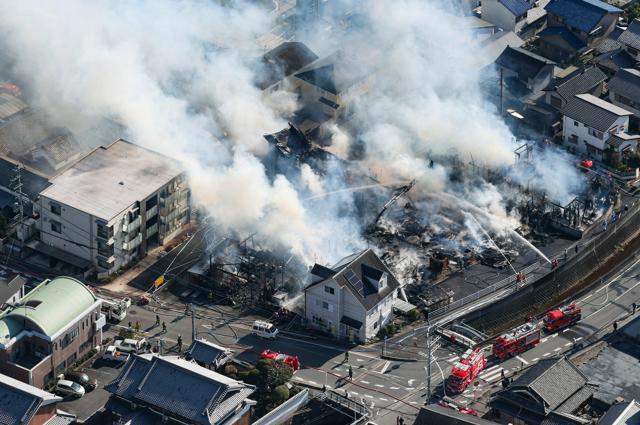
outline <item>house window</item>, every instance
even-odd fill
[[[317,325],[322,325],[323,323],[323,319],[321,317],[314,315],[312,317],[312,322]]]
[[[579,125],[579,123],[578,122],[574,120],[574,126],[578,127]]]
[[[62,227],[61,223],[57,221],[52,220],[51,219],[50,224],[51,231],[56,233],[61,234],[62,232]]]
[[[60,216],[61,216],[61,205],[56,203],[50,203],[50,211],[54,214]]]
[[[378,321],[375,321],[373,327],[375,329],[379,328],[378,327]]]
[[[603,133],[592,128],[589,128],[588,131],[589,134],[599,139],[602,139],[603,137]]]
[[[333,304],[323,301],[322,304],[323,309],[327,310],[331,312],[335,311],[334,310],[334,308]]]
[[[334,293],[334,288],[329,286],[325,286],[324,288],[325,292],[330,294],[333,295]]]
[[[567,139],[568,142],[573,144],[577,144],[578,142],[578,136],[576,135],[570,135]]]

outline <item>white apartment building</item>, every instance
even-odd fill
[[[629,117],[632,113],[613,104],[598,98],[590,94],[581,94],[568,101],[562,111],[563,115],[563,142],[570,151],[584,153],[597,160],[604,160],[604,151],[607,147],[609,139],[614,135],[627,132],[629,125]]]
[[[147,251],[171,240],[190,219],[190,194],[184,173],[178,164],[170,158],[120,139],[106,147],[99,147],[62,173],[50,180],[51,185],[42,191],[34,208],[40,240],[49,249],[61,251],[90,264],[96,269],[99,278],[113,273],[143,257]]]
[[[374,337],[380,329],[392,320],[393,305],[400,285],[383,262],[371,249],[347,257],[330,268],[316,264],[311,270],[311,282],[305,289],[305,316],[310,326],[327,332],[338,338],[364,342]]]

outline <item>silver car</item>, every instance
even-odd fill
[[[85,389],[78,383],[63,379],[58,381],[55,388],[55,394],[65,397],[70,396],[77,398],[81,398],[85,393]]]

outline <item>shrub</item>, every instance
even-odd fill
[[[122,328],[119,331],[118,336],[124,339],[129,339],[134,337],[134,333],[133,330]]]
[[[414,310],[410,310],[407,314],[407,318],[412,322],[418,320],[421,316],[420,311],[419,313],[418,309],[412,309]]]
[[[231,377],[236,376],[238,372],[237,368],[233,365],[229,364],[224,366],[224,374]]]
[[[273,391],[272,390],[271,399],[272,401],[277,403],[285,401],[289,398],[289,388],[284,384],[275,387]]]

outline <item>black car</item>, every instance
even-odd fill
[[[65,374],[66,379],[79,384],[84,387],[86,391],[91,391],[97,388],[98,383],[96,378],[91,379],[86,373],[78,371],[72,371]]]

